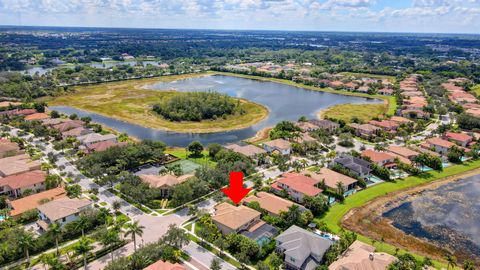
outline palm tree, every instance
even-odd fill
[[[46,171],[47,175],[50,174],[50,170],[53,169],[53,165],[52,165],[49,163],[42,163],[41,165],[41,169],[42,171]]]
[[[33,235],[29,232],[25,232],[21,234],[18,239],[18,243],[19,247],[23,249],[25,253],[27,259],[28,265],[30,262],[29,250],[34,247],[34,240]]]
[[[121,208],[121,204],[120,201],[117,200],[113,202],[112,204],[112,208],[115,212],[119,212],[117,211]]]
[[[87,217],[86,216],[82,214],[75,222],[76,222],[75,229],[77,229],[81,230],[82,236],[83,238],[85,235],[85,228],[86,230],[89,224],[89,221]]]
[[[77,243],[73,248],[76,254],[80,256],[82,256],[83,259],[84,269],[87,270],[87,257],[93,248],[91,239],[90,239],[86,237],[82,236]]]
[[[50,224],[48,233],[49,232],[55,239],[56,251],[57,256],[59,256],[60,255],[59,250],[59,239],[62,233],[62,228],[57,222]]]
[[[445,258],[447,262],[447,270],[451,267],[453,268],[457,266],[456,259],[456,257],[450,254],[447,254],[445,257]]]
[[[42,253],[39,257],[39,261],[41,262],[44,267],[45,270],[47,270],[47,266],[49,263],[49,259],[50,261],[51,254],[47,253]]]
[[[136,235],[140,236],[140,238],[143,234],[143,229],[145,229],[145,227],[139,224],[139,222],[138,220],[131,223],[127,224],[127,230],[125,233],[125,237],[128,237],[130,234],[132,237],[132,239],[134,243],[134,249],[136,252]]]
[[[337,191],[338,195],[343,196],[344,196],[345,190],[344,184],[341,182],[337,182],[336,187],[337,185]]]
[[[111,256],[112,262],[114,259],[114,249],[113,249],[115,245],[116,244],[120,241],[119,236],[119,232],[115,230],[107,230],[103,235],[100,240],[100,241],[105,248],[109,248],[111,252]]]

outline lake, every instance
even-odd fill
[[[315,118],[318,111],[337,104],[354,103],[382,103],[383,100],[315,91],[278,83],[261,81],[229,76],[215,75],[213,76],[205,76],[165,83],[157,83],[145,86],[145,88],[159,90],[196,91],[203,91],[214,90],[234,97],[243,98],[264,105],[269,109],[270,113],[267,119],[248,128],[238,130],[203,134],[171,132],[143,127],[136,125],[119,121],[114,119],[68,107],[57,106],[50,108],[68,114],[76,113],[81,116],[90,116],[94,121],[111,127],[121,132],[125,132],[140,139],[149,139],[160,140],[171,146],[185,146],[195,139],[203,144],[216,143],[226,144],[243,140],[251,137],[264,128],[272,126],[283,120],[297,121],[300,116],[306,116],[310,118]]]
[[[399,206],[385,213],[384,216],[392,220],[395,227],[409,234],[419,238],[423,238],[442,247],[446,247],[470,258],[476,258],[478,263],[480,259],[480,175],[471,177],[444,185],[434,190],[426,191],[412,200],[403,203]]]

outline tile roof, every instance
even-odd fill
[[[80,212],[82,208],[84,208],[92,204],[90,200],[84,199],[78,199],[62,198],[60,199],[54,200],[38,206],[37,209],[42,213],[52,222],[54,222],[60,219]]]
[[[141,180],[146,183],[147,183],[152,187],[158,188],[166,186],[169,187],[173,187],[173,186],[181,183],[193,177],[194,177],[194,175],[186,174],[188,175],[183,175],[178,177],[174,175],[170,174],[165,174],[167,175],[140,175]]]
[[[328,267],[329,270],[383,270],[387,269],[390,264],[396,260],[394,256],[384,253],[379,253],[375,252],[375,248],[371,246],[356,240],[339,258]]]
[[[287,186],[291,189],[306,195],[311,196],[315,196],[321,193],[323,190],[315,186],[319,181],[310,177],[297,173],[284,173],[280,179],[276,181],[277,185],[282,184]]]
[[[82,126],[80,127],[79,127],[67,130],[67,131],[62,132],[62,136],[69,137],[77,137],[85,135],[92,133],[94,132],[89,129],[87,129]]]
[[[372,120],[368,122],[369,124],[380,127],[388,129],[395,129],[399,127],[399,125],[397,122],[388,120],[376,121],[377,120]]]
[[[124,142],[117,142],[107,141],[104,141],[100,142],[94,143],[88,146],[87,147],[88,150],[92,152],[101,152],[107,150],[108,148],[115,147],[122,147],[128,145],[128,143]]]
[[[295,265],[299,269],[303,269],[302,265],[308,264],[307,260],[315,260],[315,258],[322,258],[333,243],[329,240],[294,225],[275,238],[277,242],[277,247],[280,247],[288,257],[294,258],[294,261],[289,260],[288,263]],[[307,269],[314,269],[315,267],[321,261],[316,261],[312,267]]]
[[[403,117],[397,116],[392,116],[390,119],[390,120],[401,124],[403,123],[407,123],[414,122],[409,119]]]
[[[16,156],[8,157],[0,159],[0,175],[5,177],[11,175],[26,172],[31,170],[40,169],[41,163],[40,161],[32,161],[27,154],[22,154]]]
[[[316,125],[310,122],[296,122],[295,125],[301,129],[303,131],[314,130],[319,129],[319,126]]]
[[[463,133],[461,133],[447,132],[445,135],[447,138],[452,140],[464,143],[467,143],[473,140],[473,137],[467,134]]]
[[[249,144],[247,145],[242,146],[237,144],[230,144],[224,147],[233,151],[244,155],[248,157],[253,157],[260,154],[266,153],[266,151],[265,150],[254,145]]]
[[[31,186],[35,184],[40,184],[44,182],[47,175],[46,173],[40,170],[36,170],[23,173],[8,176],[4,178],[0,178],[0,187],[4,186],[8,186],[9,188],[13,190],[27,187]]]
[[[83,121],[75,120],[71,120],[69,121],[63,122],[59,124],[55,125],[52,126],[52,128],[56,129],[61,132],[63,132],[76,128],[84,126],[84,122]]]
[[[25,212],[34,209],[39,206],[41,201],[46,200],[53,200],[61,198],[66,197],[66,192],[63,188],[59,187],[57,188],[51,189],[25,197],[15,200],[9,202],[9,206],[10,205],[12,209],[9,214],[14,217],[20,215]]]
[[[366,157],[370,158],[371,161],[376,163],[381,162],[392,160],[395,158],[391,155],[387,153],[383,152],[379,152],[372,150],[368,149],[363,151],[362,151],[361,155],[364,157]]]
[[[104,135],[96,133],[92,133],[78,137],[77,138],[78,140],[84,144],[96,143],[97,142],[110,140],[118,138],[117,137],[117,136],[113,134],[106,134]]]
[[[447,148],[449,148],[455,145],[455,144],[449,141],[441,139],[442,138],[435,137],[433,138],[427,139],[426,141],[428,144],[435,145]]]
[[[20,148],[17,143],[11,142],[10,140],[6,139],[0,138],[0,158],[10,153],[15,153],[20,152]]]
[[[260,191],[256,195],[250,196],[244,199],[244,202],[248,203],[253,202],[258,202],[261,208],[262,208],[273,214],[280,215],[280,212],[289,210],[287,209],[293,205],[298,205],[295,203],[290,201],[272,194],[266,192]]]
[[[221,203],[215,206],[215,212],[212,217],[213,221],[221,224],[231,229],[236,230],[247,224],[256,218],[260,217],[261,213],[255,210],[245,206],[244,205],[236,206],[226,203]]]
[[[334,161],[337,163],[350,170],[356,172],[360,174],[366,174],[370,173],[371,169],[369,168],[370,164],[368,161],[358,158],[351,156],[344,156],[342,157],[336,158]]]
[[[310,176],[311,177],[320,182],[323,180],[326,186],[332,189],[336,189],[337,187],[337,183],[340,182],[346,187],[350,185],[358,182],[357,180],[348,176],[339,173],[324,167],[318,172],[303,171],[302,174],[309,174]]]
[[[51,117],[50,116],[44,113],[33,113],[35,114],[26,115],[24,119],[28,121],[39,120],[47,119]]]
[[[143,269],[144,270],[187,270],[187,268],[177,263],[173,264],[167,261],[165,261],[165,262],[160,260],[150,265]]]
[[[0,103],[0,108],[3,108],[11,106],[9,105],[16,106],[23,104],[19,102],[3,101],[1,102]]]
[[[388,147],[387,150],[393,153],[397,154],[406,158],[409,158],[414,157],[419,155],[419,153],[408,148],[399,146],[392,145]]]
[[[291,143],[283,139],[274,139],[276,140],[268,141],[263,144],[273,148],[276,148],[284,150],[290,149],[291,145]]]

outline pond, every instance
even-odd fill
[[[337,104],[354,103],[382,103],[382,100],[369,98],[349,96],[331,93],[309,90],[284,84],[227,76],[214,75],[193,78],[165,83],[156,83],[145,87],[149,89],[165,90],[172,89],[180,91],[203,91],[214,90],[235,97],[244,98],[268,107],[270,113],[267,119],[248,128],[238,130],[203,134],[171,132],[143,127],[133,124],[123,122],[107,117],[69,107],[57,106],[50,108],[68,114],[76,113],[81,116],[89,116],[96,122],[103,124],[140,139],[149,139],[160,140],[171,146],[187,146],[192,140],[197,140],[204,144],[215,143],[225,144],[240,141],[251,137],[264,128],[272,126],[283,120],[297,121],[300,116],[306,116],[310,118],[315,118],[318,111]]]
[[[471,177],[444,185],[434,190],[429,190],[409,201],[404,202],[399,206],[384,213],[384,216],[392,220],[395,227],[413,236],[426,239],[431,242],[440,246],[445,247],[460,253],[470,258],[475,258],[480,263],[480,211],[480,175]]]

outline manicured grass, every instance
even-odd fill
[[[342,229],[341,224],[341,219],[352,209],[361,206],[378,197],[383,196],[395,191],[412,187],[444,178],[475,169],[480,168],[480,160],[477,160],[460,165],[457,165],[446,168],[441,172],[433,171],[424,174],[420,176],[412,176],[396,182],[387,182],[379,184],[356,193],[346,198],[343,204],[336,204],[330,208],[328,212],[321,218],[315,219],[324,223],[335,233],[339,233]],[[393,254],[395,253],[395,247],[391,245],[377,242],[375,246],[377,250]],[[359,235],[359,240],[370,244],[372,242],[369,238]],[[445,267],[446,265],[436,262],[436,266],[441,266]],[[424,258],[420,256],[415,256],[420,259]]]
[[[168,154],[170,154],[178,158],[192,161],[201,165],[207,165],[213,167],[216,165],[216,162],[212,160],[209,156],[208,151],[206,151],[206,150],[202,152],[202,156],[199,157],[187,156],[190,153],[186,153],[189,152],[184,148],[171,148],[164,151]]]
[[[165,89],[164,91],[144,89],[141,87],[148,84],[178,80],[201,76],[201,74],[189,74],[187,75],[164,76],[156,78],[133,80],[74,87],[75,93],[68,94],[63,96],[47,99],[48,104],[54,106],[58,105],[69,106],[84,110],[94,112],[109,117],[151,128],[183,132],[203,133],[214,132],[246,128],[264,119],[268,116],[268,109],[261,105],[244,99],[240,99],[240,106],[246,114],[230,115],[224,119],[210,120],[206,120],[198,122],[175,122],[167,120],[153,111],[151,106],[163,100],[168,99],[178,94],[178,92]]]
[[[347,76],[353,76],[358,78],[361,77],[366,77],[374,79],[378,79],[382,80],[383,79],[388,79],[391,83],[395,82],[396,78],[395,76],[383,75],[378,74],[362,73],[346,72],[342,72],[338,74],[341,74]]]
[[[388,108],[387,104],[340,104],[331,107],[321,112],[321,117],[342,120],[348,123],[355,117],[359,119],[364,122],[367,122],[371,120],[376,117],[384,116]]]

